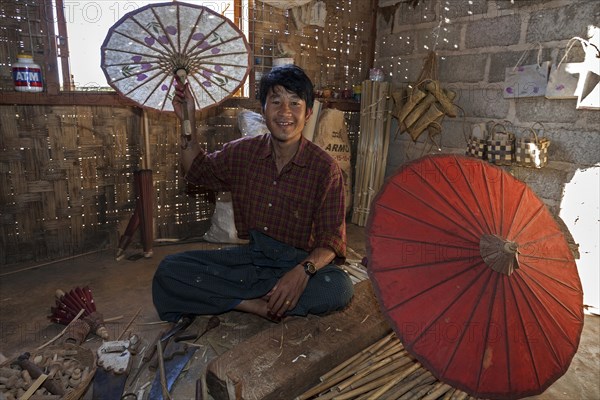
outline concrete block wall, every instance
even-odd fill
[[[388,176],[404,163],[425,154],[440,152],[464,154],[466,144],[465,139],[472,124],[508,121],[521,133],[538,121],[544,126],[541,133],[550,139],[549,157],[551,161],[547,167],[539,170],[513,166],[505,167],[510,173],[527,183],[555,214],[563,220],[579,249],[578,267],[584,284],[585,303],[598,310],[600,303],[599,199],[600,195],[600,110],[576,110],[576,100],[552,100],[541,97],[503,99],[505,68],[536,63],[539,56],[542,61],[560,60],[570,39],[575,36],[587,38],[592,27],[600,28],[600,2],[595,0],[517,0],[513,1],[461,0],[453,1],[423,0],[413,9],[404,0],[379,0],[376,44],[375,67],[383,69],[387,80],[399,91],[418,79],[427,53],[433,49],[438,53],[438,77],[444,87],[457,93],[456,103],[464,110],[464,117],[444,118],[442,134],[435,137],[435,143],[427,139],[426,132],[414,143],[406,133],[395,135],[398,124],[394,121],[386,171]],[[581,46],[575,45],[569,53],[568,61],[582,61],[584,56]]]

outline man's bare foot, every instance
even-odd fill
[[[236,310],[255,314],[269,320],[273,322],[280,322],[282,318],[277,316],[270,313],[268,309],[268,303],[267,299],[263,298],[244,300],[235,307]]]

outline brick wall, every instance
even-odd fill
[[[473,123],[509,120],[514,126],[525,128],[536,122],[543,123],[545,136],[552,141],[549,151],[550,162],[548,167],[538,170],[514,166],[506,167],[513,175],[529,184],[555,214],[561,217],[579,248],[578,266],[584,283],[585,303],[599,308],[599,230],[600,111],[576,110],[576,100],[551,100],[541,97],[503,99],[503,85],[506,68],[515,66],[523,56],[521,64],[535,64],[541,46],[541,61],[560,60],[570,38],[576,36],[588,38],[588,26],[600,27],[600,2],[593,0],[527,0],[504,1],[468,0],[447,1],[435,0],[421,0],[415,9],[402,0],[379,0],[375,66],[383,69],[388,79],[398,90],[417,80],[429,49],[438,53],[438,75],[443,86],[458,93],[456,102],[464,111],[466,117],[444,118],[439,150],[425,140],[425,133],[415,144],[406,133],[392,138],[388,156],[387,175],[392,174],[402,163],[430,152],[465,153],[465,135]],[[584,56],[581,46],[575,45],[569,53],[569,61],[582,61]],[[392,136],[398,124],[392,127]]]

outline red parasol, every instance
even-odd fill
[[[142,244],[144,257],[148,258],[153,255],[153,215],[154,193],[152,175],[152,170],[146,169],[134,171],[134,181],[138,196],[133,214],[123,234],[120,238],[116,258],[118,260],[123,259],[125,251],[131,242],[135,233],[139,227]]]
[[[388,180],[374,201],[368,225],[368,241],[369,273],[383,311],[406,348],[439,379],[476,397],[499,399],[512,399],[541,393],[566,371],[577,349],[583,325],[582,289],[573,256],[558,225],[543,203],[527,186],[499,168],[479,160],[460,156],[438,155],[425,157],[406,165]]]
[[[103,315],[97,311],[94,299],[90,287],[85,287],[75,287],[66,293],[61,290],[57,290],[55,294],[55,306],[51,306],[51,314],[47,317],[53,322],[65,325],[69,325],[73,322],[72,328],[69,339],[73,339],[77,345],[83,342],[90,331],[101,337],[104,340],[109,340],[109,334],[107,328],[105,327]],[[74,322],[73,319],[82,317]]]

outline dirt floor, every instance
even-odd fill
[[[0,352],[5,359],[12,359],[27,351],[31,352],[56,336],[63,330],[64,326],[49,322],[47,317],[54,302],[54,293],[58,288],[67,291],[74,287],[89,286],[92,290],[97,308],[104,316],[111,339],[119,338],[126,339],[129,331],[135,333],[142,339],[140,350],[144,352],[148,345],[167,325],[159,321],[151,300],[150,283],[157,264],[165,255],[189,249],[216,248],[214,244],[196,242],[184,244],[173,244],[155,247],[153,257],[147,259],[134,257],[140,250],[131,245],[127,254],[128,258],[118,261],[114,260],[114,251],[106,250],[62,261],[38,265],[16,265],[0,267]],[[269,327],[272,323],[257,317],[237,312],[230,312],[219,317],[220,324],[197,341],[196,350],[183,378],[177,381],[172,392],[173,400],[195,399],[197,377],[201,376],[208,362],[225,351],[241,344],[244,340]],[[600,399],[600,317],[587,314],[579,348],[567,373],[542,394],[531,398],[540,399]],[[348,230],[350,259],[359,260],[366,255],[364,229],[350,224]],[[143,369],[134,383],[127,386],[127,391],[136,393],[145,386],[146,397],[156,373]],[[195,332],[203,330],[210,317],[198,317],[188,331]],[[91,334],[83,345],[95,349],[100,345],[101,339]],[[131,375],[135,374],[140,364],[139,357],[134,357]],[[91,400],[91,389],[83,397]]]

